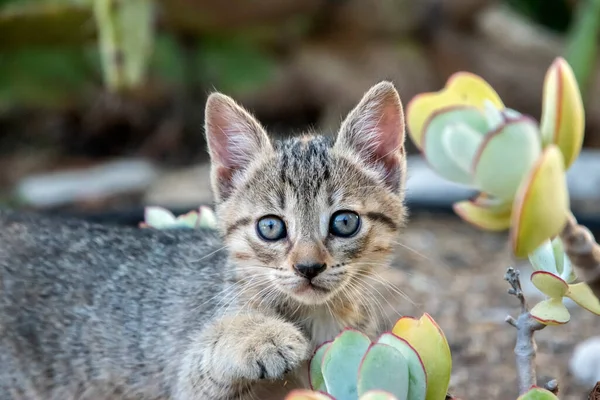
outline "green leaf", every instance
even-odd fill
[[[407,361],[401,353],[393,347],[386,344],[376,343],[371,346],[367,351],[361,363],[358,375],[358,381],[357,386],[359,396],[373,389],[383,390],[392,394],[400,400],[404,400],[408,398],[409,386],[409,369]]]
[[[407,400],[423,400],[426,398],[427,390],[427,378],[425,369],[422,361],[415,349],[402,339],[390,332],[381,335],[377,342],[391,346],[402,353],[408,364],[409,380],[409,386]]]
[[[349,329],[344,331],[336,337],[324,355],[321,367],[327,391],[330,394],[338,400],[356,400],[357,396],[357,384],[356,379],[361,361],[371,343],[368,337],[360,332]]]
[[[326,387],[321,367],[324,355],[331,345],[332,341],[328,341],[319,346],[315,352],[310,362],[309,369],[309,382],[311,389],[319,391],[327,392],[327,387]]]
[[[459,183],[469,185],[472,183],[472,178],[470,173],[466,173],[455,161],[449,154],[444,142],[443,137],[448,131],[448,127],[453,127],[457,124],[465,124],[475,131],[480,132],[482,137],[487,130],[487,122],[483,113],[476,108],[471,106],[455,106],[442,109],[433,114],[425,124],[424,131],[424,135],[422,139],[424,147],[424,154],[429,164],[438,174],[447,179]]]
[[[514,198],[521,182],[539,157],[541,153],[541,142],[539,130],[535,121],[526,117],[520,119],[509,121],[502,127],[493,132],[487,134],[486,139],[482,144],[473,163],[473,172],[476,183],[481,190],[503,199],[508,200]]]

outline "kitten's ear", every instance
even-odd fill
[[[237,175],[245,170],[256,157],[262,153],[272,150],[271,144],[266,132],[256,119],[229,97],[220,93],[212,93],[207,100],[205,111],[205,129],[211,162],[211,175],[213,189],[217,201],[223,201],[230,195],[235,185],[235,179]]]
[[[403,109],[399,95],[394,86],[391,82],[383,81],[372,87],[363,97],[359,103],[348,115],[342,124],[334,147],[342,151],[349,151],[357,156],[366,166],[382,170],[384,180],[391,190],[397,192],[403,184],[404,180],[405,159],[404,152],[405,129]]]

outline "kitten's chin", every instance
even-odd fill
[[[304,304],[312,305],[316,305],[324,303],[331,298],[334,291],[331,289],[305,280],[300,282],[299,282],[292,288],[286,288],[286,290],[291,297]]]

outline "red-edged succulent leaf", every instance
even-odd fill
[[[570,313],[564,305],[561,298],[550,298],[537,304],[530,310],[530,314],[533,318],[546,325],[560,325],[568,323],[570,319]]]
[[[409,386],[407,400],[425,400],[427,389],[427,377],[425,367],[423,362],[417,351],[404,339],[401,338],[391,332],[385,332],[378,338],[377,343],[380,343],[389,345],[400,351],[406,360],[408,365],[409,379]]]
[[[565,296],[569,291],[569,285],[563,279],[556,275],[546,271],[537,271],[531,274],[531,279],[532,283],[543,293],[547,296],[553,298],[561,298]]]
[[[478,108],[483,112],[486,101],[498,109],[503,109],[504,105],[498,95],[490,85],[481,77],[471,73],[462,71],[454,74],[448,79],[444,88],[437,92],[422,93],[414,97],[408,104],[406,108],[407,126],[409,135],[418,148],[422,150],[424,139],[423,141],[424,127],[426,122],[435,111],[451,106],[470,106]]]
[[[583,102],[577,81],[572,70],[567,61],[560,57],[555,60],[546,73],[544,84],[541,124],[541,130],[543,141],[545,145],[552,143],[557,145],[564,157],[565,169],[568,169],[577,158],[580,152],[583,143],[585,126],[585,115]]]
[[[488,133],[482,142],[472,162],[472,173],[476,184],[483,191],[505,200],[512,200],[518,190],[520,183],[529,171],[541,154],[541,141],[537,124],[533,119],[522,115],[520,118],[508,121],[501,125],[493,132]]]
[[[497,211],[493,208],[478,205],[477,203],[470,200],[465,200],[453,204],[453,210],[460,218],[473,225],[483,230],[492,231],[502,231],[506,230],[510,227],[511,219],[511,209],[501,211]]]
[[[528,175],[522,181],[514,201],[510,233],[513,252],[518,258],[524,258],[537,249],[545,241],[559,234],[566,223],[570,205],[562,154],[555,145],[548,145]]]
[[[452,106],[438,110],[431,115],[427,120],[424,127],[423,140],[423,153],[427,162],[436,173],[448,180],[463,184],[471,184],[473,179],[468,168],[463,168],[450,153],[451,149],[447,147],[447,138],[445,141],[443,136],[452,134],[453,127],[467,125],[471,131],[480,132],[481,140],[483,140],[484,133],[487,129],[487,122],[483,113],[475,107],[465,106]]]
[[[327,391],[321,368],[322,361],[325,354],[331,345],[332,341],[327,341],[318,347],[315,351],[311,360],[309,364],[309,382],[311,389],[321,391]]]
[[[362,333],[356,330],[350,329],[346,329],[339,334],[332,342],[324,354],[321,365],[321,369],[326,387],[328,393],[340,400],[357,398],[357,384],[356,379],[361,361],[371,343],[370,339]]]

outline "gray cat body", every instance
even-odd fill
[[[164,231],[95,225],[77,220],[55,219],[37,215],[0,211],[0,395],[0,399],[31,399],[118,398],[142,394],[149,399],[167,397],[174,375],[172,360],[178,357],[189,340],[213,315],[227,280],[226,253],[218,233],[211,230],[178,230]]]
[[[219,230],[160,230],[107,226],[13,211],[0,211],[0,400],[63,400],[156,399],[175,400],[282,399],[292,388],[307,387],[307,362],[316,347],[350,326],[372,337],[382,329],[381,288],[386,286],[379,273],[389,266],[404,219],[404,121],[400,99],[392,84],[384,82],[373,87],[345,120],[335,140],[314,134],[273,143],[259,123],[231,99],[219,93],[210,95],[206,108],[206,128]]]

